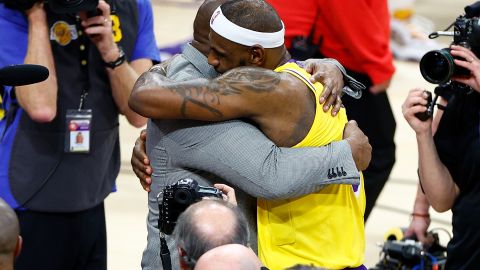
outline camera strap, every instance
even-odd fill
[[[157,226],[158,226],[159,231],[160,245],[160,257],[162,264],[164,270],[172,270],[171,258],[169,249],[166,241],[165,234],[162,230],[163,226],[162,225],[162,219],[163,218],[159,217]],[[156,198],[157,202],[157,205],[160,205],[160,196],[162,195],[163,191],[158,194]],[[160,208],[159,211],[160,213]]]
[[[166,270],[172,270],[171,258],[167,243],[165,238],[165,234],[164,233],[160,231],[160,256],[162,263],[163,269]]]

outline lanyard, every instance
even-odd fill
[[[80,98],[79,106],[78,110],[82,110],[84,105],[85,100],[89,92],[90,86],[90,81],[88,65],[89,57],[89,51],[90,41],[87,35],[85,35],[81,26],[81,22],[80,17],[76,14],[76,26],[78,35],[79,45],[80,55],[79,53],[80,58],[81,70],[83,78],[84,78],[83,83],[83,89]]]

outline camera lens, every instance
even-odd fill
[[[177,189],[174,194],[174,201],[180,204],[191,204],[193,201],[193,199],[190,192],[188,190],[182,189]]]
[[[448,82],[454,72],[455,68],[454,59],[452,55],[450,54],[449,49],[443,49],[441,50],[436,50],[428,52],[423,56],[420,62],[420,70],[423,77],[429,82],[435,84],[439,84]]]
[[[81,11],[85,11],[94,10],[96,9],[99,3],[99,0],[48,0],[49,4],[52,11],[58,14],[72,13],[76,13]]]

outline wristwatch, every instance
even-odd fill
[[[118,46],[119,53],[119,57],[114,61],[110,62],[104,62],[104,65],[109,68],[112,69],[114,69],[124,63],[126,59],[125,54],[122,47],[120,46]]]

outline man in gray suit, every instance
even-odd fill
[[[321,148],[305,148],[301,149],[279,148],[254,126],[243,121],[235,120],[218,123],[184,120],[151,120],[148,125],[147,153],[150,158],[153,169],[151,184],[148,178],[151,169],[144,162],[148,163],[148,159],[141,154],[141,139],[135,148],[132,163],[136,174],[140,176],[145,189],[149,190],[148,243],[143,255],[142,264],[143,269],[160,269],[157,194],[166,186],[186,177],[195,179],[202,185],[211,185],[215,183],[226,183],[233,186],[237,191],[237,199],[240,207],[247,217],[252,234],[249,242],[256,251],[256,198],[274,199],[300,196],[317,190],[326,184],[353,184],[359,181],[359,170],[363,170],[368,165],[371,150],[367,137],[354,125],[349,125],[346,130],[347,139]],[[207,62],[206,56],[209,50],[208,36],[209,30],[209,19],[214,10],[225,1],[207,0],[200,8],[194,23],[194,40],[184,48],[183,54],[176,57],[166,65],[155,66],[148,73],[162,73],[176,81],[199,78],[215,78],[218,74]],[[173,239],[167,236],[174,269],[178,269],[178,256]],[[346,174],[337,176],[327,182],[328,169],[342,166]],[[146,83],[140,79],[137,84]],[[337,78],[343,76],[338,72]]]

